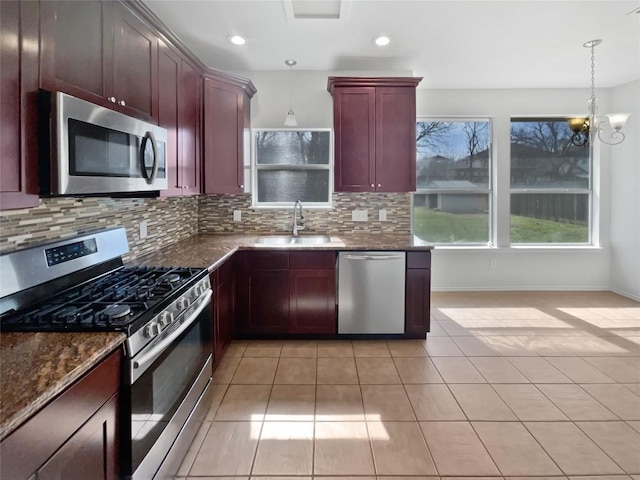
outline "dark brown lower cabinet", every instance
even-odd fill
[[[406,313],[405,334],[408,336],[415,336],[424,338],[425,334],[430,331],[430,299],[431,261],[430,252],[407,252],[406,293]]]
[[[211,274],[211,281],[214,292],[214,301],[213,305],[214,311],[214,361],[217,362],[221,359],[224,352],[235,336],[235,275],[234,268],[236,261],[234,256],[221,265],[216,271]]]
[[[122,351],[118,349],[43,408],[0,443],[0,456],[2,462],[0,475],[2,479],[23,480],[35,478],[39,480],[48,479],[64,480],[85,479],[99,480],[116,479],[118,475],[117,423],[118,419],[118,394]]]
[[[241,252],[237,292],[237,317],[242,328],[241,335],[254,336],[262,334],[277,335],[332,334],[336,331],[335,288],[335,252],[331,251],[319,252],[248,251]]]
[[[118,394],[114,394],[37,472],[37,480],[84,480],[88,479],[103,480],[116,478],[117,466],[117,458],[115,450],[116,442],[116,428],[115,421],[117,417]]]

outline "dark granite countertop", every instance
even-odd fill
[[[131,261],[130,265],[176,266],[207,268],[212,272],[237,250],[263,250],[267,249],[308,250],[416,250],[420,251],[432,250],[432,246],[418,244],[412,235],[406,234],[382,234],[361,233],[357,234],[343,234],[331,235],[331,242],[318,245],[259,245],[255,243],[258,236],[247,234],[206,234],[197,235],[170,245],[158,251]]]
[[[4,439],[24,422],[123,343],[126,337],[123,333],[1,333],[0,338],[0,440]]]

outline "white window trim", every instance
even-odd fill
[[[328,184],[328,202],[303,202],[304,209],[331,209],[334,189],[334,136],[332,128],[252,128],[251,133],[251,191],[252,195],[251,208],[256,210],[265,209],[278,209],[293,208],[294,202],[258,202],[258,170],[279,170],[283,169],[294,170],[328,170],[329,179]],[[328,165],[309,165],[305,166],[297,165],[286,165],[282,164],[274,165],[263,165],[258,168],[256,141],[257,132],[262,132],[265,131],[285,131],[296,132],[305,131],[318,132],[329,132],[329,161]]]

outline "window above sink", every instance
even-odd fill
[[[252,188],[252,206],[257,207],[290,207],[299,199],[306,207],[330,207],[333,187],[333,137],[331,129],[253,129]]]

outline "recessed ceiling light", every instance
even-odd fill
[[[244,45],[246,42],[244,38],[238,35],[233,35],[228,37],[228,40],[235,45]]]
[[[389,44],[391,40],[390,39],[389,37],[385,36],[380,36],[374,39],[375,44],[379,46],[385,46]]]

